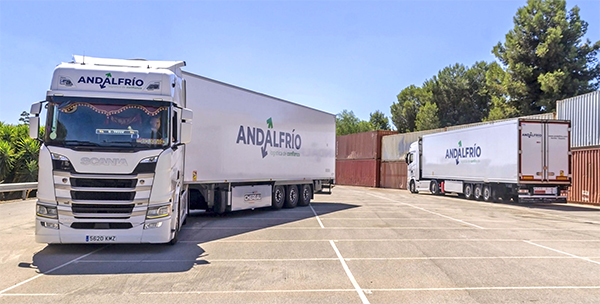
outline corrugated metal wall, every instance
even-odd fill
[[[600,91],[590,93],[563,100],[557,101],[557,115],[558,119],[571,120],[571,144],[572,148],[581,148],[595,146],[600,146]]]
[[[429,134],[467,128],[475,126],[484,125],[496,122],[510,120],[512,119],[507,119],[503,120],[499,120],[488,122],[483,122],[468,124],[453,126],[448,127],[422,131],[383,136],[382,141],[382,161],[396,161],[403,160],[405,155],[409,150],[410,144],[418,140],[418,138],[424,135]],[[556,119],[556,113],[545,113],[543,114],[519,117],[521,118],[540,119]]]
[[[377,187],[379,184],[380,173],[379,175],[380,165],[380,160],[372,159],[351,159],[349,160],[336,160],[336,184],[343,185],[363,186],[370,187]]]
[[[600,148],[593,149],[572,150],[572,185],[569,191],[568,198],[568,202],[594,204],[600,204]]]
[[[336,137],[336,159],[342,160],[343,159],[381,159],[381,138],[385,135],[396,134],[396,131],[372,131],[368,132],[358,133],[340,136]]]
[[[382,162],[380,172],[381,176],[380,178],[379,187],[384,188],[407,189],[407,165],[403,160],[398,162]]]

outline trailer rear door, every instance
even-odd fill
[[[570,180],[569,161],[569,153],[570,149],[569,130],[570,127],[568,122],[544,121],[520,121],[520,170],[519,179],[523,182],[553,182],[560,181],[567,182]]]
[[[569,181],[570,179],[569,153],[570,149],[569,123],[549,122],[546,125],[546,158],[547,162],[546,179],[549,181]]]

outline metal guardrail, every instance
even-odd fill
[[[26,200],[32,190],[36,190],[38,186],[38,182],[28,182],[26,183],[16,183],[0,184],[0,193],[7,192],[13,192],[22,191],[22,199]]]

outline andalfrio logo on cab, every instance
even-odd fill
[[[90,76],[81,76],[77,83],[94,84],[98,84],[102,90],[108,86],[123,86],[133,88],[137,88],[141,89],[144,85],[144,81],[135,77],[131,78],[114,78],[110,72],[105,74],[106,77]]]
[[[296,152],[301,149],[302,143],[301,135],[295,133],[295,129],[290,132],[277,131],[273,129],[272,117],[267,120],[267,129],[265,130],[261,128],[248,126],[240,125],[237,136],[236,144],[241,144],[252,145],[261,147],[261,153],[263,159],[269,154],[268,147],[280,149],[273,149],[269,152],[274,156],[283,156],[300,157],[300,153]]]

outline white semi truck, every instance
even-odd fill
[[[202,209],[220,214],[230,211],[268,207],[275,209],[307,206],[315,193],[333,182],[335,171],[335,119],[334,115],[182,71],[185,62],[108,59],[74,56],[74,61],[56,66],[45,101],[33,104],[31,109],[30,136],[41,139],[36,215],[36,241],[43,243],[175,243],[190,209]],[[39,136],[40,116],[45,108],[46,123],[43,136]]]
[[[465,198],[489,201],[537,201],[560,202],[566,201],[566,191],[571,182],[570,159],[570,122],[555,120],[514,119],[450,131],[424,135],[416,142],[412,143],[406,158],[408,166],[408,187],[411,192],[428,191],[434,194],[456,193]]]

